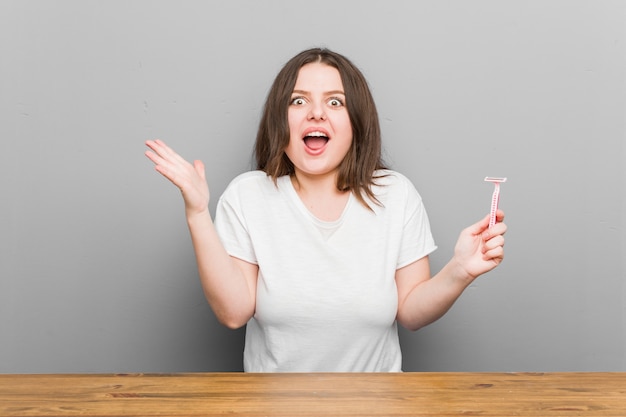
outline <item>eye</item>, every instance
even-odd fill
[[[334,97],[329,99],[328,104],[332,107],[340,107],[344,105],[343,100],[342,100],[339,98]]]
[[[290,104],[293,105],[298,106],[302,105],[306,103],[305,99],[303,97],[297,96],[299,97],[293,97],[291,100]]]

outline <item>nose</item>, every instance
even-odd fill
[[[325,110],[323,104],[312,104],[308,115],[308,119],[311,120],[325,120],[326,118]]]

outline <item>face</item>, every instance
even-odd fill
[[[305,65],[300,69],[288,109],[288,121],[290,133],[289,144],[285,151],[295,168],[296,176],[319,176],[336,175],[339,166],[348,152],[352,143],[352,129],[346,105],[346,99],[339,71],[335,68],[321,63],[313,63]]]

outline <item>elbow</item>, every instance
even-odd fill
[[[229,312],[223,311],[219,312],[214,310],[216,317],[220,324],[232,330],[235,330],[245,326],[250,319],[254,313],[249,314],[245,314],[233,312]]]
[[[221,324],[229,329],[234,330],[238,329],[246,325],[247,324],[247,320],[245,321],[233,319],[221,318],[218,317],[218,320]]]
[[[441,318],[446,311],[426,311],[412,310],[405,308],[400,308],[396,317],[397,322],[403,327],[411,331],[416,331],[431,324]]]
[[[424,326],[413,326],[409,327],[405,326],[406,329],[412,332],[415,332],[421,329]]]
[[[246,325],[248,321],[252,318],[255,312],[255,304],[253,303],[234,302],[231,300],[224,300],[214,299],[210,297],[210,294],[205,293],[207,299],[217,321],[222,325],[230,329],[235,330],[240,328]]]
[[[418,319],[414,317],[405,317],[398,315],[396,319],[399,325],[408,330],[414,332],[426,326],[429,323],[424,323],[423,321]]]
[[[412,332],[414,332],[422,328],[423,326],[417,324],[411,323],[405,323],[399,322],[400,325],[406,329]]]

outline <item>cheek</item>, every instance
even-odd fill
[[[293,141],[298,131],[298,127],[299,125],[297,116],[294,111],[289,111],[288,114],[287,119],[290,137],[290,143]]]
[[[347,108],[344,108],[344,111],[341,112],[336,119],[335,122],[338,128],[342,130],[342,132],[347,133],[348,131],[351,135],[352,133],[352,127],[350,117]]]
[[[340,131],[342,136],[351,139],[348,141],[352,142],[353,134],[351,123],[348,117],[345,118],[345,119],[341,121],[341,123],[337,126]]]

